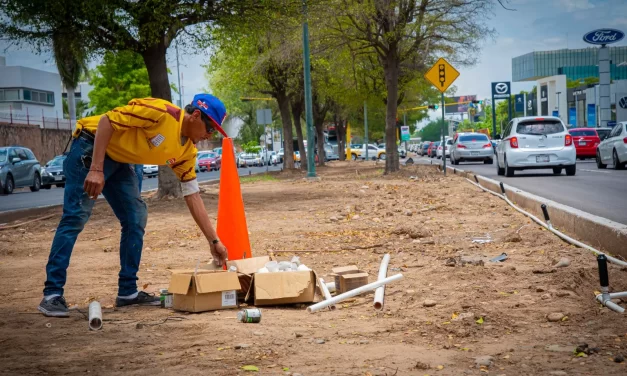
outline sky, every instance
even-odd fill
[[[454,84],[457,86],[457,95],[469,95],[476,94],[481,99],[490,97],[490,82],[511,80],[511,59],[529,52],[570,48],[584,48],[589,46],[582,39],[583,35],[589,31],[599,28],[614,28],[627,32],[627,0],[509,0],[505,0],[506,6],[516,10],[512,12],[495,5],[493,17],[487,22],[496,32],[495,38],[483,41],[479,56],[479,62],[473,67],[459,67],[460,76]],[[180,70],[183,77],[182,84],[184,94],[183,103],[190,103],[194,93],[202,92],[208,88],[203,66],[207,63],[208,53],[192,53],[181,50],[179,56]],[[21,49],[14,46],[8,46],[7,42],[0,40],[0,55],[5,56],[8,65],[19,65],[56,72],[54,61],[50,55],[36,55],[26,47]],[[167,60],[171,71],[170,80],[176,84],[176,56],[173,44],[168,52]],[[514,82],[511,91],[530,90],[534,83]],[[627,45],[627,38],[613,45],[622,46]],[[99,62],[95,61],[89,64],[93,67]]]

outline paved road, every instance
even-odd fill
[[[481,163],[471,163],[461,162],[459,166],[455,166],[462,170],[475,172],[480,175],[499,181],[528,192],[595,215],[609,219],[622,224],[627,224],[627,170],[617,171],[610,168],[599,170],[593,160],[577,161],[577,172],[575,176],[567,177],[564,172],[559,176],[554,176],[551,170],[532,170],[516,171],[514,177],[510,178],[497,175],[495,164],[487,165]],[[418,157],[419,163],[430,163],[431,159]],[[433,158],[433,164],[442,162]]]
[[[38,192],[31,192],[28,188],[16,190],[13,194],[6,196],[0,196],[0,213],[9,211],[53,205],[62,204],[63,200],[63,195],[64,189],[54,187],[49,190],[42,189]],[[199,182],[217,179],[219,179],[219,171],[203,172],[198,174],[198,178]],[[156,178],[144,178],[143,183],[142,190],[145,191],[156,189],[158,184]],[[253,175],[254,174],[266,171],[266,167],[253,167],[249,168],[242,168],[238,170],[240,175],[248,175],[250,171]],[[281,170],[281,166],[270,166],[268,170],[273,171]]]

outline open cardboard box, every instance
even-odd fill
[[[271,261],[270,256],[261,256],[259,257],[254,257],[246,259],[227,261],[227,269],[232,266],[236,266],[238,273],[238,277],[240,282],[241,288],[238,294],[240,300],[244,300],[250,288],[253,274],[259,269],[264,267],[267,262]]]
[[[271,305],[277,305],[299,303],[310,303],[319,301],[321,296],[318,289],[318,278],[315,272],[311,271],[277,272],[271,273],[257,273],[253,275],[250,288],[246,296],[245,301],[256,306]]]
[[[223,309],[233,308],[237,308],[238,304],[237,299],[237,292],[241,287],[238,278],[236,274],[223,271],[198,270],[194,276],[194,270],[173,270],[168,291],[173,294],[173,309],[181,311],[194,312],[200,312]]]

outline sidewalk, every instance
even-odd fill
[[[166,373],[230,375],[247,373],[239,368],[244,365],[257,365],[261,374],[281,375],[291,372],[306,375],[523,375],[568,374],[621,375],[627,371],[627,363],[613,363],[615,354],[627,355],[627,321],[595,303],[593,293],[598,287],[596,260],[590,253],[571,247],[495,198],[454,175],[445,178],[430,166],[408,166],[392,176],[382,176],[382,165],[369,162],[335,162],[319,170],[320,182],[307,182],[300,171],[286,171],[267,178],[241,179],[253,256],[266,255],[271,249],[280,260],[292,258],[291,250],[311,250],[297,255],[322,277],[334,267],[355,264],[375,281],[382,254],[391,253],[388,275],[403,273],[404,279],[387,287],[384,311],[373,310],[371,293],[343,303],[337,310],[308,314],[303,307],[264,307],[261,324],[237,324],[234,310],[195,314],[184,314],[158,308],[129,308],[112,311],[117,286],[119,225],[107,205],[98,205],[75,247],[66,290],[66,300],[85,312],[90,299],[100,300],[105,310],[103,331],[89,333],[84,316],[75,311],[69,319],[49,319],[35,313],[45,278],[44,269],[58,217],[0,232],[0,283],[4,300],[0,304],[0,352],[5,355],[3,370],[10,374],[30,374],[43,370],[73,374],[152,374],[159,369]],[[149,214],[139,284],[152,293],[168,286],[170,269],[193,268],[199,256],[204,263],[210,258],[208,246],[187,211],[183,200],[149,201]],[[627,272],[610,265],[610,281],[615,290],[627,290]],[[208,186],[202,196],[212,217],[217,211],[218,186]],[[584,358],[572,355],[576,346],[585,342],[601,351]],[[503,264],[486,261],[503,253],[509,256]],[[474,358],[491,356],[481,372]],[[571,265],[560,269],[553,266],[562,258],[568,258]],[[563,314],[557,322],[548,322],[547,314]],[[178,321],[162,321],[169,316],[184,317]]]

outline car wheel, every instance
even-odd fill
[[[352,154],[351,157],[352,160],[355,161],[357,160],[357,156],[356,154]]]
[[[615,149],[613,152],[613,165],[614,169],[619,170],[623,170],[625,167],[625,165],[619,161],[618,155]]]
[[[64,188],[65,186],[65,184],[56,184],[56,187],[59,188]]]
[[[12,176],[10,175],[8,175],[5,182],[4,187],[4,193],[7,194],[12,194],[14,189],[14,181]]]
[[[574,165],[566,166],[565,170],[566,172],[567,177],[568,176],[574,176],[576,173],[576,164],[572,164]]]
[[[493,164],[493,159],[491,158],[486,159],[484,160],[484,164]]]
[[[504,165],[505,175],[507,177],[513,177],[514,175],[514,169],[508,166],[507,160],[504,156],[504,161],[505,167]]]
[[[384,160],[386,160],[386,154],[384,153],[382,153],[379,158],[379,159]]]
[[[41,179],[38,173],[35,173],[33,184],[30,188],[31,192],[36,192],[40,190],[41,186]]]
[[[504,169],[499,166],[498,156],[496,159],[496,163],[495,163],[497,171],[497,175],[499,176],[503,176],[505,173]]]
[[[601,158],[600,155],[599,151],[597,149],[596,156],[596,160],[597,168],[600,169],[604,169],[608,166],[607,165],[603,163]]]
[[[560,175],[562,172],[562,168],[560,167],[557,167],[553,168],[553,174],[556,175]]]

